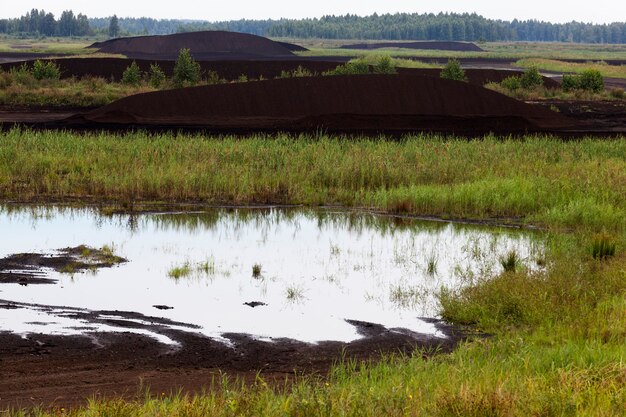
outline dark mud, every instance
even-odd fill
[[[198,393],[210,386],[212,378],[220,379],[220,372],[225,372],[231,377],[253,382],[258,372],[270,383],[275,382],[280,386],[297,374],[317,375],[324,376],[336,362],[342,359],[375,360],[382,354],[411,354],[417,349],[425,355],[452,351],[468,334],[462,329],[434,320],[436,325],[446,338],[418,334],[401,329],[389,329],[373,323],[350,321],[364,338],[349,343],[329,342],[309,344],[287,339],[274,339],[270,342],[260,341],[247,334],[222,334],[228,343],[213,340],[195,332],[192,326],[130,312],[92,311],[65,308],[65,313],[74,314],[91,323],[101,323],[119,328],[119,332],[105,333],[90,333],[83,336],[59,336],[32,334],[26,337],[8,333],[0,333],[0,410],[9,407],[31,407],[39,405],[61,407],[84,405],[88,398],[142,398],[145,394],[139,391],[141,383],[155,394],[177,392],[180,388],[185,393]],[[160,334],[172,340],[175,344],[162,344],[149,337],[123,331],[138,328]],[[0,301],[0,308],[30,308],[59,310],[59,307],[27,305]],[[188,331],[172,329],[172,325],[188,327]]]
[[[14,254],[0,259],[0,284],[15,283],[25,286],[31,284],[54,284],[56,280],[49,278],[46,273],[46,269],[51,269],[59,272],[72,273],[111,267],[127,261],[126,259],[116,256],[106,250],[91,248],[85,245],[81,245],[76,247],[60,249],[51,254],[29,253]]]

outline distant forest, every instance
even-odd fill
[[[442,40],[475,41],[549,41],[584,43],[626,43],[626,22],[607,24],[590,24],[579,22],[559,24],[534,20],[520,20],[506,21],[487,19],[476,14],[441,13],[437,14],[416,14],[398,13],[360,17],[355,15],[335,16],[309,19],[243,20],[211,23],[204,21],[182,20],[160,20],[149,18],[118,18],[119,35],[126,36],[146,34],[164,34],[200,30],[229,30],[273,37],[298,38],[397,40]],[[108,36],[110,18],[88,18],[81,14],[76,15],[71,11],[64,11],[57,20],[53,14],[34,9],[23,16],[15,19],[0,19],[0,33],[18,36]]]

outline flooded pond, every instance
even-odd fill
[[[17,282],[0,284],[0,330],[25,334],[31,333],[78,334],[99,331],[123,331],[149,335],[165,343],[172,342],[165,335],[151,330],[148,324],[197,332],[227,342],[226,333],[244,333],[268,341],[286,337],[307,342],[330,340],[348,342],[361,337],[353,321],[376,323],[395,330],[437,335],[437,327],[426,318],[437,318],[437,293],[441,287],[458,288],[502,271],[499,259],[514,249],[526,267],[534,268],[542,250],[541,237],[528,232],[501,228],[490,228],[330,210],[267,209],[219,209],[195,213],[168,213],[104,216],[94,209],[72,209],[56,207],[30,208],[0,208],[0,258],[23,252],[51,254],[56,250],[85,244],[95,248],[108,248],[128,261],[112,267],[83,272],[46,270],[45,275],[54,283],[21,285]]]

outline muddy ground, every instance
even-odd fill
[[[411,354],[418,348],[431,354],[450,351],[467,336],[464,329],[429,319],[446,338],[420,334],[401,328],[389,329],[377,324],[348,320],[363,338],[350,343],[330,342],[310,344],[288,339],[259,340],[247,334],[224,333],[220,342],[200,334],[196,325],[173,321],[158,316],[158,311],[173,308],[167,305],[153,305],[155,317],[129,311],[100,311],[73,307],[32,304],[1,299],[3,285],[19,285],[56,284],[48,275],[48,270],[77,272],[97,268],[108,268],[127,261],[107,251],[81,246],[61,249],[49,254],[25,253],[10,255],[0,259],[0,312],[12,310],[29,310],[44,314],[54,322],[55,317],[69,318],[76,321],[75,333],[83,332],[82,336],[31,334],[24,336],[0,331],[0,410],[10,407],[68,407],[82,405],[91,397],[128,398],[141,397],[140,386],[150,386],[152,393],[188,392],[199,393],[223,372],[231,377],[253,382],[258,372],[262,372],[263,377],[279,386],[296,375],[325,375],[339,359],[375,360],[385,353]],[[264,303],[253,301],[244,303],[252,309]],[[153,337],[141,335],[137,332],[150,333]]]
[[[65,407],[84,405],[88,398],[97,397],[133,399],[144,395],[139,388],[148,386],[154,394],[178,392],[198,393],[210,387],[212,378],[220,379],[220,371],[231,377],[253,382],[258,372],[267,380],[281,386],[296,375],[311,375],[324,376],[339,359],[376,360],[382,353],[411,354],[419,347],[432,353],[450,351],[466,336],[461,329],[438,323],[437,327],[449,337],[443,339],[416,334],[400,329],[388,329],[372,323],[352,322],[364,337],[351,343],[325,342],[310,344],[285,339],[263,342],[244,334],[224,334],[231,346],[211,339],[192,331],[171,330],[167,321],[154,317],[145,317],[129,312],[75,312],[86,320],[100,322],[121,328],[119,333],[92,333],[85,337],[32,334],[25,337],[8,333],[0,333],[0,408],[44,406]],[[124,326],[136,328],[138,318],[147,323],[143,327],[168,337],[177,342],[177,346],[162,344],[148,337],[124,332]],[[0,300],[0,309],[25,307]]]

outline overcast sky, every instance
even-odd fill
[[[516,17],[521,20],[534,19],[555,22],[581,21],[599,23],[621,22],[626,21],[626,1],[620,0],[486,0],[439,0],[435,1],[403,0],[312,0],[308,1],[288,0],[199,0],[154,1],[150,0],[114,0],[96,1],[74,0],[0,0],[2,4],[0,11],[0,17],[18,17],[33,8],[42,9],[53,13],[58,17],[62,11],[70,9],[76,13],[83,13],[90,17],[105,17],[116,14],[120,17],[148,17],[174,19],[193,19],[215,21],[244,19],[289,18],[318,17],[329,14],[349,14],[368,15],[373,13],[418,12],[475,12],[488,18],[511,20]]]

